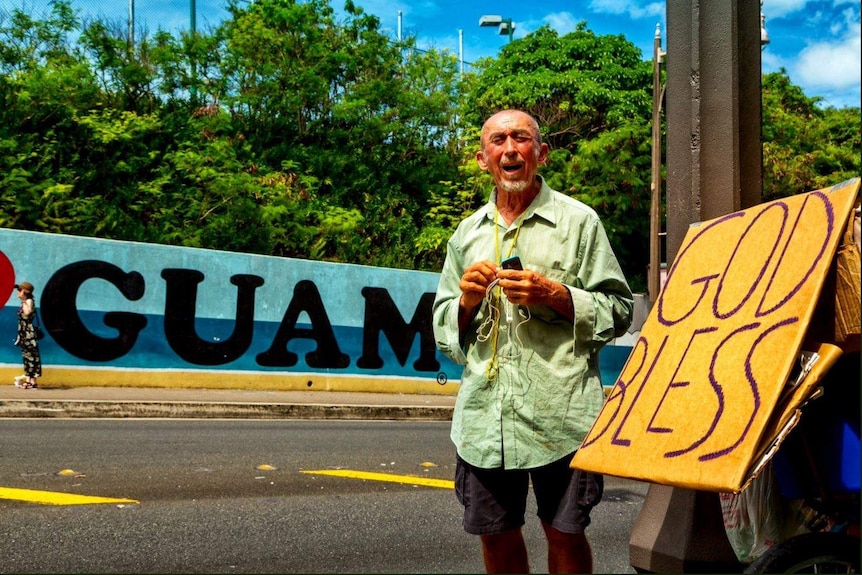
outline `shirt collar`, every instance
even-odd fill
[[[556,224],[556,217],[554,207],[554,201],[552,191],[542,176],[537,176],[541,183],[540,191],[527,208],[524,217],[524,221],[536,216],[543,218],[552,224]],[[496,209],[496,199],[497,191],[495,187],[491,193],[489,200],[484,209],[486,218],[493,220]]]

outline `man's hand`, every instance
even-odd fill
[[[498,284],[509,301],[515,304],[528,306],[543,305],[550,307],[570,321],[574,320],[574,313],[571,296],[567,288],[562,284],[531,270],[506,270],[500,269],[495,276],[500,280]]]
[[[467,327],[477,308],[485,298],[488,285],[497,277],[497,267],[492,261],[484,260],[470,265],[463,274],[459,284],[462,294],[459,301],[459,328],[463,331]]]
[[[466,269],[459,284],[462,293],[459,303],[459,329],[463,334],[476,310],[486,296],[486,291],[491,282],[498,278],[498,284],[509,301],[515,304],[528,306],[546,305],[570,321],[574,320],[574,311],[571,296],[567,288],[562,284],[530,270],[499,269],[493,262],[485,260],[473,264]]]

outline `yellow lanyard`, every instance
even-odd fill
[[[495,213],[494,223],[495,225],[495,254],[496,262],[499,266],[502,262],[501,255],[501,246],[499,238],[499,210],[497,209]],[[513,254],[524,219],[526,215],[526,210],[518,219],[515,234],[511,245],[506,256],[508,258]]]
[[[491,357],[486,368],[486,379],[489,381],[496,379],[498,372],[498,361],[497,354],[498,350],[499,318],[494,326],[492,334],[491,351]],[[495,239],[495,257],[497,265],[502,264],[501,253],[502,250],[499,238],[499,208],[495,213],[494,223]],[[526,215],[526,211],[521,215],[516,222],[517,226],[512,243],[506,255],[507,258],[512,256],[514,251],[523,222]],[[492,298],[500,302],[500,288],[496,287]]]

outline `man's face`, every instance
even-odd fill
[[[547,145],[538,143],[539,134],[535,123],[529,115],[521,112],[513,111],[498,113],[490,118],[483,128],[482,136],[483,150],[477,153],[477,162],[482,169],[490,172],[494,179],[497,188],[508,193],[520,193],[526,191],[533,184],[539,165],[545,162],[548,150]]]

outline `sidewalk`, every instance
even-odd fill
[[[8,385],[0,385],[0,417],[34,417],[84,418],[91,417],[136,418],[157,417],[168,418],[339,419],[414,420],[450,421],[455,401],[455,396],[318,391],[283,391],[109,387],[82,387],[23,389]]]

